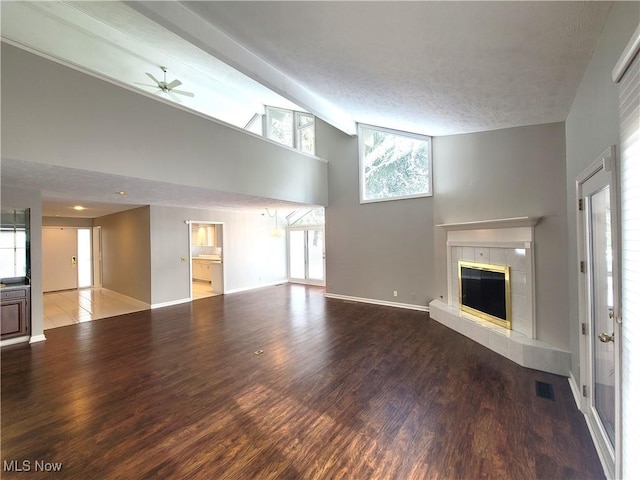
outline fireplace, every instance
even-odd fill
[[[509,266],[460,261],[458,262],[459,302],[461,310],[511,330],[511,299]]]

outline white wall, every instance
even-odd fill
[[[325,162],[227,125],[197,115],[104,81],[2,43],[2,156],[8,158],[102,172],[144,179],[316,205],[327,205],[327,166]]]
[[[188,237],[190,226],[185,224],[185,220],[219,222],[223,223],[223,252],[225,276],[225,293],[259,287],[287,281],[286,258],[286,237],[275,238],[270,234],[274,226],[274,219],[258,213],[206,210],[151,206],[151,257],[152,303],[156,305],[181,300],[188,298],[191,279],[189,272],[190,247]],[[280,228],[285,228],[284,220],[280,218]]]
[[[22,208],[30,208],[30,235],[31,267],[31,337],[37,337],[43,335],[43,322],[42,245],[42,219],[41,196],[39,191],[21,188],[17,188],[3,185],[1,191],[1,203],[3,207]]]
[[[568,225],[568,253],[565,267],[568,272],[569,285],[568,292],[570,343],[572,355],[572,372],[577,381],[580,381],[579,354],[580,338],[578,308],[577,237],[577,209],[575,197],[575,178],[611,145],[619,145],[618,94],[618,88],[611,78],[612,71],[615,64],[638,24],[640,17],[640,2],[615,2],[613,6],[574,101],[566,122],[566,205]]]

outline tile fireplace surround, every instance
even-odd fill
[[[534,233],[539,217],[519,217],[506,219],[437,225],[447,231],[447,301],[433,300],[429,305],[430,317],[524,367],[567,376],[570,368],[570,353],[564,350],[536,339]],[[511,330],[479,318],[460,310],[458,286],[458,260],[497,265],[506,265],[510,266],[511,288],[512,324]]]

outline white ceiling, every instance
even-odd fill
[[[297,104],[351,134],[354,121],[438,136],[473,132],[565,120],[612,2],[288,2],[270,1],[126,2],[2,2],[2,37],[133,87],[134,82],[148,82],[145,71],[161,77],[160,64],[169,67],[168,79],[179,78],[183,83],[180,89],[196,93],[194,99],[183,98],[183,105],[241,127],[266,104],[297,109]],[[86,200],[113,207],[162,203],[162,198],[154,193],[159,185],[130,185],[131,191],[143,192],[135,197],[112,198],[115,191],[128,189],[119,177],[108,179],[96,174],[52,170],[35,177],[20,164],[2,161],[3,181],[39,184],[44,191],[45,210]],[[212,191],[196,192],[177,187],[188,206],[199,207],[259,208],[265,200]],[[87,184],[108,182],[113,189],[101,197],[66,181],[70,174],[86,176]]]

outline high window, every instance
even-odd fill
[[[431,137],[366,125],[360,124],[358,128],[360,168],[360,199],[361,203],[429,196],[432,196],[431,153]]]
[[[266,137],[284,145],[300,150],[305,153],[315,155],[315,120],[314,116],[308,113],[296,111],[273,107],[266,107]]]

